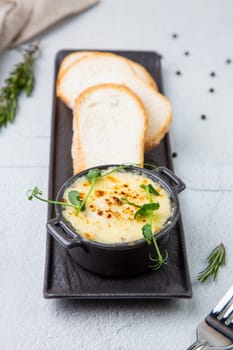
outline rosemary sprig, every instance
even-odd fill
[[[202,283],[203,283],[211,276],[213,276],[213,280],[215,280],[217,276],[220,267],[225,265],[225,260],[226,254],[225,247],[223,243],[221,243],[221,244],[214,248],[208,257],[207,260],[209,264],[208,265],[205,269],[198,274],[198,280]]]
[[[34,85],[34,72],[33,72],[36,55],[39,49],[38,43],[28,49],[24,51],[23,61],[17,64],[14,69],[9,75],[5,82],[4,86],[0,90],[0,128],[7,125],[8,122],[13,122],[15,118],[18,103],[18,99],[21,92],[25,92],[26,96],[30,96],[32,92]]]

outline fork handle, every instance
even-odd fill
[[[201,350],[207,348],[205,347],[210,345],[205,341],[197,340],[186,350]]]
[[[186,350],[213,350],[233,350],[233,344],[232,344],[225,346],[211,346],[207,341],[197,340]]]

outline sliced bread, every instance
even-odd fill
[[[119,84],[127,86],[130,89],[140,98],[146,110],[148,117],[148,125],[145,142],[145,150],[149,150],[154,146],[158,144],[168,130],[171,120],[171,106],[166,97],[159,93],[152,87],[142,81],[135,73],[127,61],[123,57],[105,53],[96,53],[90,57],[86,57],[74,62],[63,74],[57,82],[57,94],[70,108],[74,109],[75,100],[83,91],[92,86],[108,83]]]
[[[143,164],[144,156],[144,145],[147,122],[147,116],[143,105],[137,96],[129,89],[124,86],[111,84],[103,84],[88,88],[76,100],[74,108],[72,153],[73,163],[73,170],[75,174],[87,168],[104,164],[111,164],[132,163]]]
[[[59,70],[58,75],[58,79],[60,79],[62,75],[74,62],[78,60],[86,57],[90,57],[97,53],[98,52],[92,51],[78,51],[67,55],[62,61]],[[154,80],[150,74],[143,66],[138,63],[131,60],[127,59],[128,63],[132,66],[132,68],[139,78],[140,78],[146,83],[152,86],[157,90],[158,90],[158,88]],[[119,56],[108,52],[109,56],[111,54],[115,56]]]

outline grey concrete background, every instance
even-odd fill
[[[233,64],[225,64],[227,58],[233,59],[233,4],[231,0],[197,0],[193,1],[177,0],[105,0],[101,4],[78,16],[69,19],[41,36],[42,54],[36,65],[36,85],[32,98],[20,98],[19,110],[15,123],[0,131],[0,234],[1,238],[0,253],[0,350],[53,350],[122,349],[126,350],[143,349],[183,350],[194,340],[196,326],[232,283],[233,267],[232,215],[233,209],[233,97]],[[31,203],[26,200],[25,191],[36,184],[47,190],[54,58],[57,51],[65,48],[83,48],[155,50],[163,54],[163,72],[165,91],[173,104],[174,120],[170,131],[172,148],[179,155],[174,160],[176,173],[187,183],[187,190],[180,196],[194,296],[192,300],[153,302],[69,302],[44,300],[42,294],[45,253],[45,238],[46,206],[39,203]],[[204,266],[206,257],[210,250],[222,241],[226,244],[228,254],[227,265],[221,272],[216,283],[199,284],[196,280],[196,275]],[[20,54],[13,49],[0,54],[0,84],[13,66],[20,58]],[[177,39],[171,39],[172,32],[179,34]],[[208,76],[212,70],[217,74],[215,78]],[[200,120],[201,114],[206,114],[207,120]],[[211,86],[215,89],[215,93],[208,93]],[[181,77],[175,74],[176,70],[182,71]],[[191,51],[189,56],[183,55],[186,50]]]

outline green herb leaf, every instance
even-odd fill
[[[142,228],[142,232],[144,237],[148,244],[152,244],[151,243],[153,236],[151,225],[147,223],[148,224],[145,224]]]
[[[27,191],[31,193],[32,194],[28,196],[30,197],[36,195],[42,195],[43,193],[38,187],[34,187],[34,189],[32,190]]]
[[[149,192],[150,193],[156,195],[154,196],[159,196],[159,192],[150,184],[146,185],[144,184],[143,183],[140,187],[144,189],[144,190]]]
[[[211,276],[213,276],[213,280],[215,280],[217,276],[220,267],[224,266],[225,265],[225,261],[226,255],[225,247],[222,242],[221,244],[214,248],[210,254],[207,259],[208,262],[208,266],[202,271],[198,274],[198,280],[202,283],[203,283]]]
[[[158,210],[160,206],[161,205],[157,202],[158,203],[149,203],[145,204],[142,206],[141,207],[134,215],[135,220],[138,216],[148,216],[150,215],[152,211]]]
[[[83,204],[83,200],[80,199],[80,193],[77,191],[73,190],[68,193],[68,198],[70,203],[74,205],[77,209],[80,207],[81,207],[80,211],[82,211],[86,209],[85,204]]]
[[[80,203],[80,193],[78,191],[72,190],[74,191],[70,191],[68,194],[68,199],[72,205],[73,204],[74,206],[78,206]]]
[[[96,179],[101,176],[101,170],[97,168],[93,169],[89,170],[89,171],[86,176],[86,179],[89,181],[87,182],[91,182],[95,179]]]

